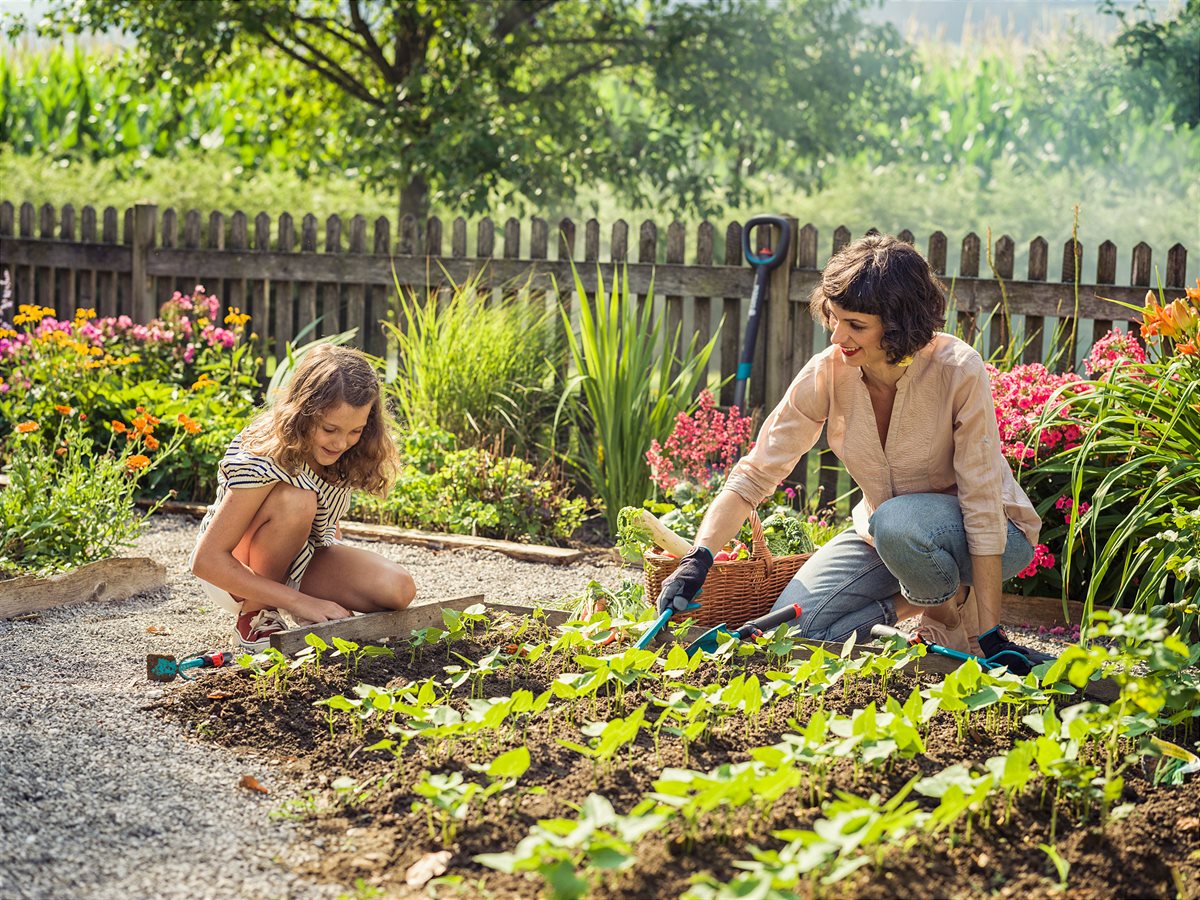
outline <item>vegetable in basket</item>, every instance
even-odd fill
[[[782,556],[815,552],[815,546],[805,525],[799,518],[781,513],[775,513],[763,520],[762,524],[767,546],[773,556]]]
[[[660,520],[647,510],[635,507],[624,507],[618,514],[617,548],[623,558],[632,562],[641,562],[646,551],[654,546],[658,546],[668,553],[677,557],[687,554],[691,549],[691,544],[666,527]]]

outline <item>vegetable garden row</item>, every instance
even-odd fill
[[[725,641],[715,654],[688,655],[679,642],[644,650],[596,645],[611,625],[637,627],[599,612],[588,621],[535,611],[524,617],[479,608],[444,612],[444,624],[383,648],[316,638],[293,660],[272,651],[184,688],[166,701],[168,713],[207,739],[284,756],[301,792],[276,813],[301,820],[326,849],[312,874],[356,887],[361,896],[390,895],[415,885],[436,896],[585,896],[783,897],[796,895],[947,896],[1000,890],[1045,897],[1067,886],[1077,896],[1190,896],[1200,882],[1200,781],[1184,778],[1200,709],[1200,644],[1188,646],[1148,616],[1102,617],[1089,648],[1075,647],[1026,678],[983,671],[971,662],[943,676],[922,665],[925,648],[901,643],[881,649],[799,645],[783,629],[754,641]],[[1099,678],[1110,678],[1111,703],[1090,699],[1084,692]]]

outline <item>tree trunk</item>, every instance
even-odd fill
[[[422,176],[418,175],[413,177],[411,181],[401,189],[399,213],[401,219],[406,215],[411,215],[415,218],[419,235],[424,235],[429,212],[429,186]]]

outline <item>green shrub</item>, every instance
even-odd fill
[[[137,516],[134,503],[140,480],[181,446],[196,427],[187,417],[168,423],[175,433],[163,446],[153,432],[160,421],[148,413],[138,414],[129,425],[115,421],[110,427],[106,445],[100,450],[88,435],[86,425],[76,410],[63,406],[39,422],[31,419],[15,424],[11,462],[5,467],[10,483],[0,494],[0,578],[26,574],[48,574],[108,556],[134,541],[152,510]],[[156,451],[152,462],[147,452]]]
[[[447,431],[476,446],[488,445],[499,439],[505,451],[525,455],[546,443],[557,400],[554,386],[565,362],[565,351],[556,318],[534,303],[527,288],[494,301],[480,274],[451,288],[445,296],[431,290],[423,300],[397,284],[401,323],[383,323],[398,350],[397,374],[387,387],[405,430],[432,428]]]
[[[422,430],[410,436],[404,443],[405,464],[399,479],[388,496],[382,499],[364,495],[357,497],[351,515],[366,520],[401,526],[525,542],[561,541],[569,537],[582,522],[587,501],[567,496],[567,487],[558,479],[523,460],[480,447],[458,448],[454,436],[438,430]]]
[[[56,409],[68,407],[85,416],[87,437],[98,446],[108,442],[111,422],[127,420],[144,409],[154,410],[162,420],[175,422],[182,416],[202,424],[204,437],[183,447],[160,467],[157,463],[141,483],[141,489],[159,494],[172,490],[189,499],[208,499],[214,487],[215,466],[230,438],[242,428],[254,409],[259,390],[258,371],[262,365],[244,331],[249,317],[232,310],[223,323],[218,322],[219,302],[199,288],[190,298],[177,294],[149,324],[132,323],[127,317],[96,319],[91,310],[77,310],[72,319],[59,321],[51,309],[23,304],[13,321],[18,331],[0,332],[0,360],[5,364],[0,389],[0,460],[10,453],[15,423],[27,421],[46,422]],[[144,448],[153,456],[154,441]]]

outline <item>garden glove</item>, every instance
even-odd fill
[[[1055,657],[1018,644],[1010,640],[1001,627],[997,626],[979,637],[978,641],[984,657],[987,661],[997,666],[1002,665],[1006,666],[1010,672],[1022,676],[1030,673],[1034,667],[1043,662],[1053,660]]]
[[[695,608],[694,599],[700,591],[713,562],[713,555],[706,547],[696,546],[682,558],[679,565],[671,575],[665,580],[657,600],[657,609],[660,614],[670,608],[678,613],[689,608]]]

